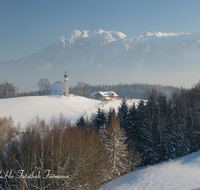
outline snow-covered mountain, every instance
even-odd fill
[[[200,33],[187,34],[185,33],[169,33],[153,32],[155,33],[146,32],[132,39],[120,32],[99,30],[94,32],[74,30],[71,35],[65,37],[61,37],[55,42],[35,53],[29,56],[16,60],[11,60],[7,62],[0,62],[0,81],[4,82],[6,80],[13,83],[17,86],[19,86],[21,91],[33,90],[37,90],[37,83],[40,78],[47,78],[52,82],[61,80],[64,72],[64,67],[68,66],[68,72],[70,81],[70,85],[74,85],[79,81],[83,81],[92,84],[108,84],[127,83],[142,82],[166,84],[172,85],[189,87],[198,81],[198,70],[200,67]]]

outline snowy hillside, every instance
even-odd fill
[[[118,178],[110,182],[103,187],[102,186],[102,190],[190,190],[200,190],[200,152],[198,152],[170,161],[165,162],[152,166],[142,167],[132,172]]]
[[[131,83],[138,82],[147,83],[159,83],[165,85],[169,85],[190,87],[200,78],[198,73],[200,57],[200,33],[187,34],[185,33],[146,32],[139,35],[132,39],[120,32],[110,31],[105,31],[101,30],[90,32],[85,30],[81,31],[75,30],[69,35],[63,36],[53,43],[37,52],[29,56],[16,60],[12,60],[0,63],[0,81],[4,82],[6,80],[13,83],[20,88],[20,91],[32,91],[37,89],[37,83],[40,78],[48,78],[52,83],[62,79],[63,71],[66,66],[68,67],[70,85],[75,85],[78,81],[83,81],[90,84],[108,84]]]
[[[11,115],[13,118],[16,125],[19,121],[23,128],[29,120],[35,119],[37,115],[38,117],[45,119],[48,123],[53,116],[57,118],[62,113],[66,119],[72,122],[76,121],[77,118],[82,115],[86,116],[87,115],[89,116],[97,111],[98,107],[107,111],[111,108],[110,107],[117,109],[121,102],[120,100],[114,101],[107,103],[103,103],[98,100],[90,99],[78,96],[71,97],[59,96],[31,96],[29,97],[22,97],[16,98],[0,99],[0,116],[7,116]],[[139,100],[129,100],[127,105],[132,105],[133,101],[137,103]]]

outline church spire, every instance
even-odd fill
[[[67,67],[65,67],[65,72],[64,77],[67,78],[68,77],[67,72]]]
[[[69,81],[67,73],[67,67],[65,67],[64,81],[64,93],[67,97],[69,94]]]

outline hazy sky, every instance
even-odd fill
[[[100,29],[107,30],[118,31],[122,32],[131,38],[143,32],[147,31],[151,32],[155,31],[168,32],[182,32],[191,33],[200,31],[199,18],[200,20],[200,0],[170,0],[166,1],[162,0],[0,0],[0,61],[7,61],[11,59],[16,59],[25,56],[27,56],[40,50],[42,47],[47,46],[62,36],[68,36],[71,30],[88,30],[92,31]]]

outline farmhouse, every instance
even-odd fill
[[[117,100],[121,98],[118,98],[118,96],[115,92],[111,91],[105,92],[99,91],[97,91],[93,93],[92,92],[91,96],[96,99],[105,100]]]
[[[69,81],[67,73],[67,67],[65,67],[65,71],[64,75],[63,84],[60,80],[60,82],[56,82],[52,84],[51,89],[51,95],[64,95],[69,96]]]

